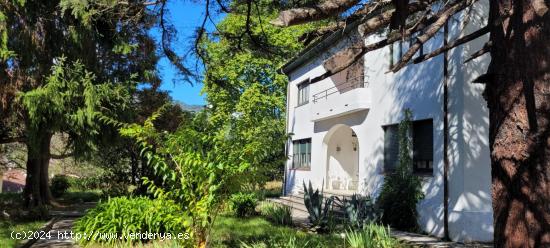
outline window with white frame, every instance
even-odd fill
[[[293,169],[308,168],[312,167],[311,166],[311,138],[306,138],[308,139],[302,139],[293,141],[293,146],[292,167]]]
[[[309,80],[307,80],[297,85],[298,89],[298,106],[300,106],[308,103],[309,101]]]

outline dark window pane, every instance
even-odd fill
[[[433,122],[430,118],[430,120],[417,121],[413,122],[413,168],[415,172],[433,172]]]
[[[399,148],[398,129],[398,125],[393,125],[385,127],[384,144],[384,171],[389,172],[394,171],[397,165],[398,161]]]
[[[311,139],[309,138],[305,139],[293,141],[293,158],[292,156],[293,162],[292,161],[293,168],[295,168],[310,167],[311,163]]]

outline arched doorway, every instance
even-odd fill
[[[357,135],[348,125],[339,124],[332,127],[328,132],[323,140],[323,143],[326,156],[326,165],[325,188],[329,190],[348,191],[357,191],[359,172],[359,145]]]

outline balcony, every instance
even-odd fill
[[[311,117],[311,121],[319,121],[341,116],[355,112],[369,109],[371,105],[371,101],[370,90],[367,81],[366,83],[363,76],[351,79],[349,79],[343,83],[338,84],[332,87],[317,93],[313,95],[313,103],[311,107],[312,114]]]

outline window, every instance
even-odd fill
[[[298,85],[298,106],[300,106],[308,103],[309,101],[309,80],[307,80],[299,84]]]
[[[400,61],[403,54],[403,45],[402,41],[398,41],[396,42],[391,44],[390,47],[390,69],[393,68],[394,65]]]
[[[307,138],[309,139],[305,139],[297,140],[293,141],[293,146],[292,167],[293,169],[302,168],[310,168],[311,166],[311,138]]]
[[[413,122],[413,171],[417,173],[433,173],[433,123],[432,119],[427,120],[417,121]]]
[[[384,172],[390,172],[394,171],[397,166],[399,159],[399,147],[398,130],[398,126],[399,125],[395,124],[384,127]]]
[[[417,41],[417,37],[418,37],[420,33],[418,32],[410,36],[409,40],[409,44],[407,48],[407,50],[411,47],[412,47],[415,42]],[[419,49],[415,54],[413,57],[415,58],[423,56],[424,52],[424,44],[421,44],[420,48]]]
[[[390,70],[396,63],[400,62],[403,56],[416,41],[419,34],[418,32],[410,36],[408,42],[401,40],[394,43],[390,45]],[[413,57],[413,59],[424,55],[424,44],[422,44],[418,51],[417,51]]]
[[[430,120],[412,121],[412,144],[413,172],[416,173],[429,174],[433,172],[433,122],[431,118]],[[384,172],[387,173],[395,170],[399,162],[399,141],[398,124],[384,126]]]

